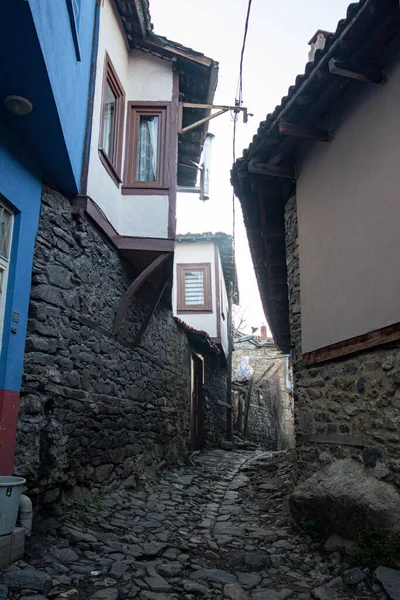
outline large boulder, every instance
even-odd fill
[[[303,521],[313,522],[313,526],[322,534],[327,536],[333,533],[340,535],[348,539],[356,540],[367,524],[375,530],[385,533],[388,541],[400,548],[400,495],[392,485],[378,480],[361,464],[351,459],[337,461],[324,468],[299,485],[291,496],[289,501],[291,514],[294,520],[301,525]]]

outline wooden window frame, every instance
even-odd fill
[[[128,107],[126,133],[124,178],[122,190],[124,194],[131,194],[139,191],[149,193],[153,190],[157,191],[164,190],[167,192],[169,188],[168,181],[168,173],[166,155],[170,133],[170,102],[140,102],[128,101]],[[158,150],[157,177],[157,181],[141,182],[136,180],[137,157],[138,137],[140,116],[151,116],[154,115],[159,116]]]
[[[71,30],[75,51],[77,61],[81,63],[81,54],[79,40],[79,22],[80,16],[81,4],[80,0],[66,0],[67,7],[70,21]]]
[[[0,200],[0,210],[6,210],[11,216],[10,223],[10,227],[8,239],[8,249],[7,247],[8,258],[0,255],[0,271],[4,273],[3,277],[0,277],[0,283],[2,287],[2,292],[0,296],[0,349],[1,351],[3,336],[6,304],[9,275],[12,253],[12,248],[14,229],[15,214],[5,203]]]
[[[99,156],[103,165],[117,186],[122,182],[121,175],[123,138],[125,103],[125,93],[108,53],[106,52],[105,56],[102,95],[100,124],[99,141]],[[104,149],[103,144],[104,108],[105,103],[106,87],[108,82],[116,98],[115,130],[114,133],[114,158],[109,157]]]
[[[182,263],[176,265],[177,273],[177,313],[213,313],[212,302],[211,273],[211,263]],[[202,270],[204,273],[204,295],[205,303],[202,305],[194,306],[185,304],[185,271],[190,271],[192,270]]]

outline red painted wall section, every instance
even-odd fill
[[[7,390],[0,390],[0,476],[13,475],[15,445],[16,441],[16,429],[19,405],[19,392]]]

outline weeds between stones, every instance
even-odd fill
[[[396,561],[395,550],[392,544],[388,542],[384,532],[373,528],[366,524],[359,533],[357,543],[359,550],[352,555],[351,560],[353,564],[362,565],[369,568],[372,571],[379,566],[383,566],[392,567],[396,565]]]
[[[299,526],[300,524],[300,532],[302,537],[310,537],[314,541],[319,541],[321,537],[316,527],[316,523],[312,519],[308,519],[304,516],[300,521]]]
[[[72,500],[66,500],[61,504],[63,520],[77,521],[86,524],[91,524],[96,521],[97,517],[103,511],[103,504],[98,500],[70,499]]]

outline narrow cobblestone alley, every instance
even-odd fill
[[[191,464],[165,473],[160,481],[139,492],[120,490],[107,493],[96,502],[87,501],[71,502],[63,519],[46,519],[37,525],[24,560],[13,565],[2,576],[3,589],[0,585],[0,598],[20,598],[24,600],[43,600],[47,598],[70,598],[74,600],[111,600],[135,598],[139,600],[211,599],[252,600],[310,600],[328,600],[359,598],[388,598],[376,584],[372,589],[360,580],[367,576],[361,569],[351,569],[359,577],[348,576],[346,581],[358,585],[345,586],[340,575],[346,566],[337,552],[326,554],[309,537],[296,534],[291,528],[286,502],[288,490],[292,487],[293,466],[290,454],[285,452],[227,452],[216,450],[192,456]]]

